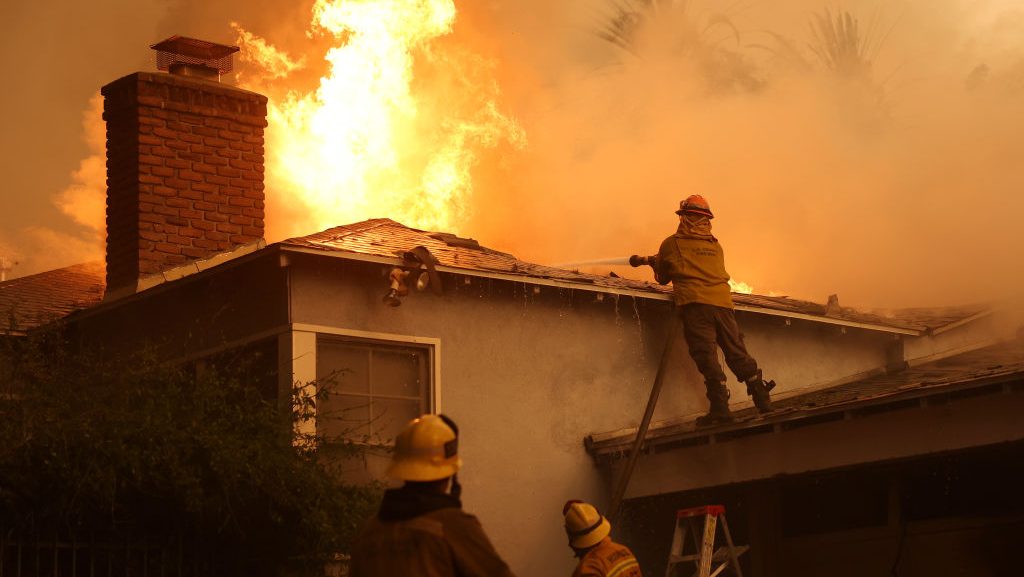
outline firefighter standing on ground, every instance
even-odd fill
[[[457,427],[446,416],[424,415],[409,423],[397,438],[392,462],[387,472],[388,476],[405,481],[403,487],[386,491],[377,517],[371,520],[353,545],[350,569],[350,577],[387,577],[406,576],[429,577],[512,577],[512,573],[493,547],[475,516],[461,511],[461,488],[455,476],[462,463],[457,451]]]
[[[732,421],[726,377],[718,360],[716,345],[722,348],[728,367],[745,386],[758,411],[764,413],[771,410],[770,389],[774,384],[766,384],[755,360],[746,350],[741,333],[735,319],[728,274],[725,269],[723,250],[717,239],[711,233],[711,220],[714,216],[706,200],[701,195],[692,195],[680,203],[678,231],[663,241],[656,258],[630,260],[636,265],[643,263],[650,264],[654,270],[656,279],[662,285],[672,282],[675,303],[684,325],[684,335],[691,356],[705,380],[706,394],[710,402],[710,411],[696,421],[701,426]]]
[[[565,528],[570,545],[579,561],[572,577],[642,577],[638,562],[633,554],[628,548],[613,541],[609,536],[611,526],[609,522],[593,505],[577,500],[569,500],[562,509],[565,522]]]

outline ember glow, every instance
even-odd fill
[[[526,137],[515,121],[499,111],[499,86],[488,74],[490,62],[466,49],[436,45],[437,40],[451,33],[457,13],[452,0],[398,0],[359,2],[317,0],[308,36],[311,42],[326,37],[333,41],[323,57],[328,69],[314,90],[304,92],[289,85],[288,79],[305,64],[236,24],[243,61],[255,66],[260,73],[239,76],[242,87],[269,95],[266,137],[266,183],[268,191],[268,239],[308,233],[343,224],[385,215],[413,227],[457,232],[469,209],[473,192],[472,171],[482,151],[502,145],[522,148]],[[422,69],[426,80],[416,77]]]

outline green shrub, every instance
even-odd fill
[[[289,399],[272,398],[252,384],[254,368],[262,365],[245,353],[219,356],[216,363],[166,363],[151,351],[117,354],[93,351],[72,352],[56,329],[0,343],[0,515],[10,531],[49,531],[74,534],[183,539],[196,544],[196,555],[212,554],[226,567],[253,569],[264,574],[298,563],[318,564],[348,550],[348,543],[378,502],[380,487],[344,485],[314,438],[296,437],[295,423],[309,417],[319,399],[309,393],[314,387],[294,386]],[[357,452],[350,445],[342,451]]]

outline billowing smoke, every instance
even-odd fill
[[[105,125],[102,119],[103,99],[98,92],[89,100],[89,107],[83,115],[83,133],[89,154],[71,174],[72,183],[57,195],[54,201],[58,208],[75,222],[89,230],[101,243],[105,235],[105,188],[106,168],[105,145]]]
[[[81,132],[88,154],[70,174],[71,183],[52,197],[52,201],[62,214],[76,225],[59,227],[33,224],[24,227],[18,231],[19,243],[0,237],[0,255],[20,264],[13,270],[14,276],[42,271],[82,262],[103,260],[103,243],[105,236],[105,128],[102,118],[102,99],[98,91],[89,101],[88,108],[82,113]]]
[[[1023,242],[1015,230],[1024,211],[1024,167],[1019,160],[1024,144],[1024,12],[1011,3],[945,1],[904,3],[849,2],[828,11],[829,3],[800,1],[762,3],[718,14],[715,2],[610,2],[602,13],[592,2],[575,5],[576,24],[560,27],[575,37],[577,58],[567,62],[559,40],[531,48],[539,62],[553,61],[559,72],[539,64],[541,88],[518,93],[512,107],[531,138],[509,187],[483,186],[473,232],[526,258],[554,263],[650,252],[674,229],[676,203],[691,192],[705,194],[716,213],[715,231],[725,245],[730,273],[761,291],[822,300],[836,292],[844,305],[891,306],[938,305],[1007,297],[1020,293]]]
[[[737,3],[724,13],[719,2],[667,0],[525,0],[517,3],[459,2],[453,32],[433,44],[472,51],[498,79],[501,107],[525,133],[526,148],[491,147],[474,159],[472,195],[463,197],[454,231],[538,262],[571,262],[651,253],[675,227],[674,207],[689,193],[705,194],[716,213],[715,232],[725,245],[730,273],[760,293],[786,294],[821,301],[836,292],[845,306],[916,306],[950,304],[1013,297],[1024,278],[1016,219],[1024,212],[1024,170],[1019,160],[1024,141],[1024,11],[1009,0],[921,0],[897,2],[787,0]],[[158,38],[177,32],[231,43],[237,34],[227,26],[232,20],[290,54],[305,55],[309,79],[296,78],[304,91],[316,86],[329,38],[312,50],[306,31],[312,2],[275,9],[281,3],[262,0],[259,5],[174,3],[159,26]],[[282,200],[291,221],[305,222],[303,212]],[[288,190],[267,190],[284,198]]]

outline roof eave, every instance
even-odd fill
[[[927,331],[930,335],[934,336],[957,328],[971,323],[991,315],[995,312],[991,309],[987,309],[964,318],[936,328]]]
[[[242,252],[236,256],[197,266],[195,262],[184,267],[196,266],[195,272],[181,273],[182,266],[152,276],[146,279],[140,279],[140,289],[136,292],[116,296],[102,301],[90,307],[74,311],[61,318],[75,320],[85,319],[108,309],[149,297],[167,290],[171,287],[178,287],[183,282],[190,282],[201,279],[269,255],[281,248],[276,245],[267,245]],[[163,276],[164,280],[156,279]]]
[[[763,430],[775,432],[801,421],[814,423],[830,415],[840,415],[834,420],[839,420],[850,413],[887,405],[902,405],[906,403],[920,403],[929,398],[989,387],[1000,387],[1004,390],[1024,385],[1024,371],[1014,370],[1002,374],[985,376],[954,383],[946,383],[927,386],[912,390],[903,390],[866,399],[838,403],[830,405],[781,413],[737,422],[733,424],[705,429],[692,429],[670,432],[652,438],[650,434],[657,433],[658,429],[651,429],[643,444],[646,451],[657,445],[684,442],[705,437],[715,438],[715,442],[724,442],[727,438],[743,436]],[[637,430],[633,429],[622,429],[620,433],[601,433],[586,436],[584,443],[587,451],[594,459],[613,458],[627,450],[632,444]],[[601,441],[594,441],[594,435],[602,437]],[[726,438],[717,439],[718,435]],[[691,423],[692,419],[684,422]]]
[[[576,283],[527,275],[490,271],[479,269],[454,267],[445,265],[436,265],[436,271],[513,282],[518,282],[576,290],[582,290],[661,301],[672,301],[672,294],[613,288],[586,283]],[[736,304],[735,309],[741,311],[786,318],[887,333],[915,336],[922,336],[926,332],[921,330],[868,323],[746,305]],[[327,250],[288,244],[281,242],[269,246],[280,246],[284,251],[397,266],[405,264],[403,259],[397,257],[388,257],[335,249]]]

